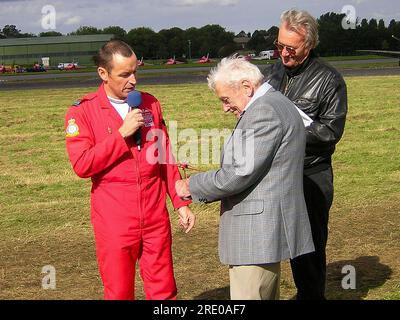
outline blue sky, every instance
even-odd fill
[[[279,17],[282,11],[292,8],[304,9],[317,17],[326,12],[332,12],[341,13],[344,6],[353,6],[357,17],[371,19],[371,18],[382,19],[388,24],[391,19],[400,20],[400,0],[337,0],[329,1],[315,0],[301,1],[283,0],[277,1],[255,0],[146,0],[142,1],[134,0],[99,0],[95,1],[81,0],[0,0],[0,27],[9,24],[14,24],[23,32],[39,33],[45,31],[42,26],[42,9],[46,4],[54,7],[56,14],[56,31],[66,33],[73,31],[83,25],[101,28],[112,25],[119,25],[128,31],[133,28],[144,26],[149,27],[156,31],[166,28],[177,27],[184,29],[191,27],[200,27],[207,24],[220,24],[228,30],[237,33],[241,31],[252,32],[257,29],[267,29],[274,25],[279,25]]]

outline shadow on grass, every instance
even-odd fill
[[[228,285],[227,287],[219,288],[204,292],[194,298],[194,300],[230,300],[230,288]]]
[[[363,256],[353,260],[343,260],[330,263],[327,267],[327,285],[326,296],[328,300],[361,300],[367,297],[369,290],[380,287],[389,279],[392,274],[392,269],[388,266],[379,262],[379,256]],[[229,285],[228,287],[218,288],[204,292],[193,298],[196,300],[229,300],[230,296]],[[356,289],[350,289],[346,290],[342,288],[342,279],[348,275],[348,273],[341,273],[344,266],[352,266],[355,268],[356,276]],[[290,300],[296,299],[293,296]]]
[[[363,256],[353,260],[343,260],[331,263],[327,267],[327,286],[326,295],[327,299],[354,300],[361,300],[367,297],[369,290],[382,286],[390,277],[392,273],[392,269],[388,266],[379,262],[379,256]],[[356,278],[356,289],[342,289],[342,280],[350,273],[341,273],[344,266],[352,266],[355,268]]]

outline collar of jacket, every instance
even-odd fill
[[[285,67],[285,71],[288,77],[291,78],[300,74],[305,70],[307,69],[307,68],[310,64],[316,57],[316,55],[312,49],[304,62],[300,65],[292,69]]]
[[[115,110],[107,96],[107,94],[104,87],[104,83],[102,83],[98,89],[97,93],[98,99],[99,97],[100,107],[103,109],[110,109],[110,110],[114,109]]]
[[[97,94],[100,108],[106,111],[107,110],[109,116],[110,116],[120,125],[122,125],[123,121],[123,120],[117,111],[112,105],[110,101],[107,96],[107,94],[104,87],[104,83],[102,83],[98,89]]]

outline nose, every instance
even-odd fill
[[[136,76],[137,75],[133,73],[129,78],[129,83],[133,85],[136,85],[137,81]]]
[[[290,56],[290,54],[286,48],[286,46],[284,46],[281,52],[282,57],[283,56],[288,57]]]
[[[225,112],[229,112],[230,110],[230,104],[224,103],[223,104],[223,111]]]

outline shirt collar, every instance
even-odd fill
[[[109,101],[115,104],[125,104],[127,103],[126,100],[121,100],[113,98],[109,96],[106,97],[110,100]]]
[[[250,101],[248,103],[243,110],[240,115],[242,116],[244,113],[252,103],[254,103],[258,98],[262,96],[267,92],[268,92],[271,87],[272,89],[272,86],[266,82],[263,84],[258,88],[257,89],[254,94]]]
[[[316,56],[313,50],[311,50],[308,56],[303,62],[303,63],[296,67],[291,69],[286,67],[285,66],[285,71],[288,77],[290,78],[298,75],[304,71],[308,66],[313,59]]]

